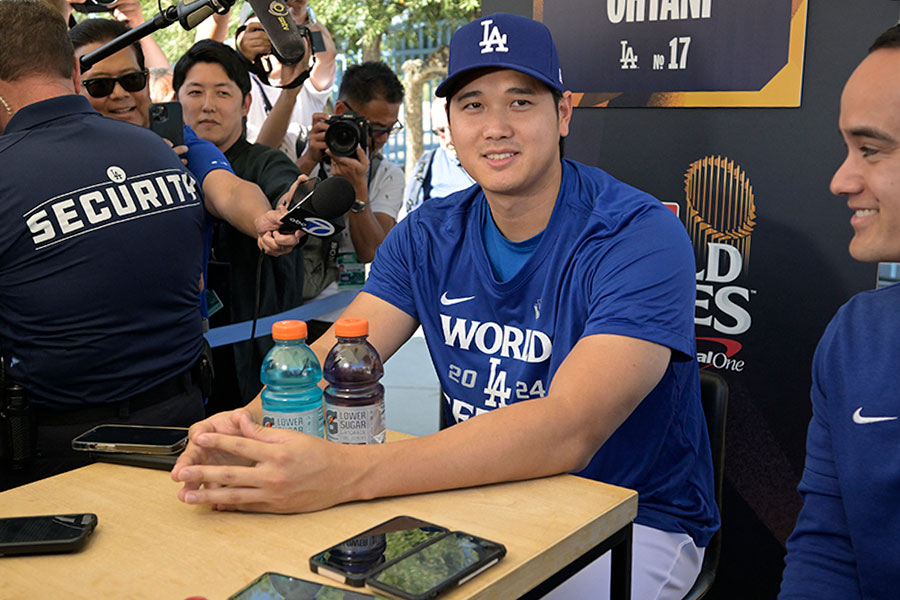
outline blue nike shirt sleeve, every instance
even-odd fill
[[[855,554],[852,544],[839,478],[834,459],[830,426],[833,417],[829,411],[828,399],[821,382],[827,380],[828,358],[830,343],[833,339],[834,323],[832,323],[822,340],[814,358],[812,387],[811,392],[813,411],[807,438],[807,454],[802,479],[798,488],[804,502],[794,531],[787,542],[786,565],[779,600],[815,598],[839,598],[850,600],[861,598]]]
[[[224,155],[212,142],[199,138],[189,126],[185,125],[184,130],[185,144],[188,150],[184,157],[187,161],[187,167],[201,185],[209,172],[218,169],[223,169],[233,173],[233,169]]]
[[[363,290],[393,305],[418,320],[418,316],[412,286],[412,281],[409,262],[416,254],[412,238],[412,224],[417,221],[416,214],[413,213],[396,225],[388,234],[378,248]]]

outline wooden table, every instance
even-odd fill
[[[170,480],[168,472],[100,463],[0,493],[0,516],[90,512],[98,514],[99,523],[85,550],[71,554],[0,558],[0,598],[11,600],[42,598],[76,598],[183,599],[196,595],[212,600],[226,598],[267,570],[333,585],[339,584],[308,570],[309,556],[396,515],[409,515],[503,543],[509,552],[503,561],[441,599],[538,597],[614,544],[613,563],[614,598],[630,596],[631,524],[637,512],[637,492],[568,475],[520,482],[346,504],[319,512],[295,515],[227,513],[181,503],[175,495],[181,485]]]

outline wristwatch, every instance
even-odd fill
[[[358,213],[362,212],[369,204],[368,200],[364,201],[356,199],[350,208],[351,212]]]

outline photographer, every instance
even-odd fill
[[[356,193],[356,202],[344,218],[346,227],[333,242],[337,247],[336,261],[328,243],[317,245],[313,239],[304,248],[307,283],[304,290],[304,297],[326,297],[344,289],[358,289],[365,280],[365,264],[373,260],[377,248],[394,225],[403,199],[404,177],[400,167],[384,158],[380,153],[390,134],[402,127],[397,120],[404,90],[395,73],[384,62],[366,62],[349,67],[343,75],[334,116],[315,114],[306,149],[297,162],[302,172],[311,176],[341,175],[350,180]],[[311,341],[325,332],[339,313],[335,311],[308,323]],[[354,128],[361,145],[345,142],[344,134],[351,135]],[[328,134],[333,126],[341,135]]]
[[[271,55],[272,44],[248,1],[244,3],[236,36],[236,48],[250,66],[253,99],[246,121],[248,141],[263,144],[283,151],[294,161],[302,151],[302,147],[298,150],[298,139],[302,145],[305,131],[312,123],[312,115],[323,110],[335,81],[335,60],[337,52],[330,33],[321,23],[316,22],[312,11],[305,0],[287,2],[290,14],[298,26],[308,28],[311,35],[320,35],[325,50],[314,53],[307,37],[307,50],[304,60],[295,65],[283,65]],[[275,86],[289,84],[307,68],[310,75],[300,86],[284,89]]]

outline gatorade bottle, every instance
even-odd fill
[[[326,435],[328,440],[350,444],[368,444],[383,443],[385,439],[384,388],[378,381],[384,375],[383,364],[376,350],[367,340],[369,330],[367,320],[356,318],[339,319],[335,325],[337,342],[327,356],[324,366],[324,376],[330,385],[325,389],[324,396]]]
[[[261,395],[263,418],[263,426],[295,430],[324,438],[322,403],[322,391],[318,386],[322,373],[318,359],[306,343],[307,326],[304,321],[277,321],[272,328],[272,334],[275,344],[264,358],[260,372],[261,382],[266,386]]]

